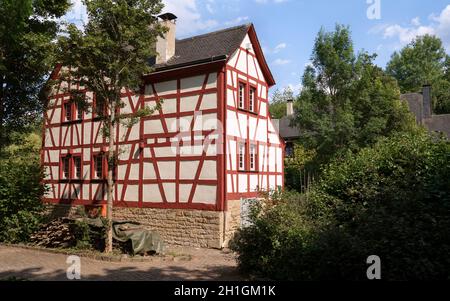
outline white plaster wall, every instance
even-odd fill
[[[163,114],[169,114],[176,113],[177,109],[177,106],[176,99],[174,98],[163,99],[162,110]]]
[[[239,174],[238,176],[239,188],[239,192],[242,193],[249,192],[247,190],[248,179],[247,174]]]
[[[200,105],[200,110],[216,109],[217,107],[217,94],[215,93],[211,93],[207,94],[204,94],[202,100],[201,107]]]
[[[189,199],[190,193],[192,188],[192,184],[180,184],[179,190],[180,196],[179,194],[179,199],[180,203],[187,203]]]
[[[184,180],[194,179],[199,163],[199,161],[181,161],[180,164],[180,178]]]
[[[216,167],[217,169],[217,165],[216,161],[209,160],[205,160],[201,171],[200,178],[202,180],[216,180],[217,178],[217,172]]]
[[[163,186],[165,195],[167,202],[171,203],[175,203],[176,201],[176,190],[175,183],[163,183]]]
[[[161,161],[157,163],[161,179],[175,179],[175,162],[173,161]]]
[[[215,186],[201,185],[197,185],[193,200],[193,204],[194,203],[215,204],[216,202],[217,194],[216,196],[217,191],[217,187]]]
[[[154,120],[145,120],[144,123],[144,134],[155,134],[162,133],[164,132],[161,121],[158,119]]]
[[[137,202],[139,199],[139,195],[138,190],[139,186],[137,185],[127,185],[124,200],[126,201],[133,202]]]
[[[157,83],[155,84],[156,94],[161,97],[162,96],[171,94],[175,94],[177,91],[177,82],[176,80],[173,80],[164,82]]]
[[[159,203],[157,202],[162,202],[162,199],[158,184],[147,184],[143,186],[143,202],[154,202]]]

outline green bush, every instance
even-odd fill
[[[345,159],[331,164],[324,170],[321,180],[308,196],[284,195],[274,202],[268,200],[256,206],[252,218],[253,225],[239,231],[232,244],[232,248],[238,252],[240,267],[245,271],[272,279],[289,280],[316,280],[337,279],[366,280],[367,256],[378,255],[381,259],[382,278],[388,280],[423,279],[450,279],[450,193],[450,144],[444,140],[431,137],[423,133],[410,134],[399,134],[392,138],[384,139],[371,148],[364,149],[355,155],[348,154]]]
[[[43,207],[41,202],[41,198],[46,188],[41,184],[43,173],[40,163],[40,153],[41,139],[39,135],[35,133],[14,133],[9,136],[13,142],[2,150],[0,158],[0,241],[13,242],[27,241],[31,233],[38,228],[41,220],[41,212]]]
[[[74,235],[76,239],[76,248],[83,249],[88,249],[92,247],[91,244],[90,230],[90,226],[85,222],[81,221],[76,221],[74,225]]]

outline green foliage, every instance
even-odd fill
[[[55,38],[58,32],[58,24],[55,19],[63,16],[70,6],[70,0],[1,0],[0,5],[0,60],[0,140],[1,146],[7,143],[7,137],[6,133],[11,130],[17,130],[34,122],[35,118],[42,113],[42,104],[39,99],[39,92],[43,86],[46,77],[54,66]]]
[[[91,248],[91,247],[90,227],[86,222],[82,221],[76,221],[75,224],[74,231],[74,235],[76,239],[76,248],[83,249]]]
[[[317,154],[313,162],[317,167],[328,162],[333,158],[345,154],[348,150],[356,151],[363,147],[372,145],[381,137],[385,137],[399,131],[412,130],[415,126],[414,121],[407,109],[406,105],[401,103],[399,99],[399,90],[394,79],[387,75],[378,67],[373,64],[374,55],[363,52],[355,55],[349,29],[337,24],[335,31],[331,32],[320,31],[315,43],[312,56],[312,64],[305,69],[303,80],[303,89],[296,103],[295,123],[301,128],[301,136],[299,140],[307,150],[314,150]]]
[[[33,133],[14,133],[10,135],[13,142],[2,151],[0,159],[0,241],[17,242],[22,241],[26,241],[31,233],[38,227],[41,219],[40,214],[42,207],[41,198],[46,189],[41,183],[43,173],[40,164],[40,147],[42,142],[39,134]]]
[[[414,92],[419,92],[424,84],[431,84],[433,88],[433,94],[434,112],[439,114],[450,113],[450,75],[449,64],[450,58],[447,54],[441,40],[434,36],[427,35],[418,37],[399,52],[395,52],[387,66],[386,72],[396,78],[401,89],[401,93]]]
[[[365,280],[368,266],[365,262],[369,255],[377,255],[381,257],[382,278],[386,280],[440,279],[447,281],[450,277],[450,238],[448,230],[450,226],[450,145],[447,141],[421,133],[400,133],[377,142],[372,148],[364,148],[357,154],[347,154],[343,160],[334,162],[326,168],[319,184],[314,187],[313,192],[306,196],[283,195],[274,203],[257,207],[257,214],[252,215],[253,225],[238,232],[233,247],[239,254],[240,267],[245,271],[273,279],[290,280],[313,280],[336,279]]]
[[[71,66],[70,71],[62,72],[62,80],[69,80],[82,86],[95,93],[97,103],[109,110],[123,106],[120,95],[121,88],[126,88],[135,91],[142,85],[142,75],[150,73],[151,69],[147,60],[156,55],[155,44],[158,36],[164,33],[166,29],[162,27],[155,17],[161,10],[163,6],[160,0],[121,0],[117,1],[109,0],[84,1],[86,6],[89,20],[84,30],[80,30],[73,23],[67,26],[66,35],[59,37],[59,59],[63,66]],[[105,122],[118,122],[114,117],[112,121],[105,118]],[[73,95],[78,92],[70,90]]]
[[[280,119],[285,116],[286,116],[286,104],[288,100],[292,100],[294,99],[294,95],[292,90],[288,87],[281,92],[280,90],[276,90],[272,96],[272,99],[269,106],[269,110],[270,116],[274,119]]]
[[[313,150],[308,150],[303,147],[300,143],[295,143],[294,146],[293,153],[291,156],[284,159],[285,187],[290,190],[295,190],[301,192],[307,188],[308,184],[313,184],[313,177],[316,177],[315,166],[311,166],[311,162],[313,162],[316,155],[316,152]]]

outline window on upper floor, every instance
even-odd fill
[[[99,179],[103,179],[104,175],[104,156],[101,154],[99,154],[94,156],[94,178]]]
[[[257,97],[256,88],[254,87],[250,87],[249,92],[249,105],[248,110],[252,112],[256,112],[256,101]]]
[[[82,163],[81,156],[74,156],[73,159],[74,173],[74,177],[77,179],[81,179],[82,175]]]
[[[238,169],[241,170],[245,170],[246,152],[246,144],[244,143],[239,143],[238,156]]]
[[[246,101],[246,84],[242,83],[239,83],[239,108],[241,109],[245,109]]]
[[[70,179],[70,157],[68,156],[64,156],[66,157],[62,157],[61,165],[62,171],[61,175],[63,179]]]
[[[68,102],[66,103],[64,103],[64,111],[65,121],[71,121],[72,119],[72,104]]]
[[[257,169],[257,145],[253,144],[251,144],[250,147],[249,155],[250,157],[249,159],[250,171],[256,171]]]
[[[82,120],[83,118],[83,112],[82,108],[78,105],[76,106],[77,108],[77,120]]]
[[[82,175],[82,163],[81,156],[79,155],[69,155],[71,154],[61,157],[60,169],[61,167],[61,179],[69,180],[72,179],[81,179]]]

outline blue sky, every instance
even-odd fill
[[[245,23],[252,22],[255,26],[267,60],[278,84],[271,91],[289,86],[298,91],[304,67],[308,63],[317,32],[323,27],[327,30],[332,30],[337,22],[350,26],[356,50],[364,49],[371,53],[377,53],[378,57],[375,62],[383,68],[394,51],[400,49],[418,35],[429,33],[439,36],[444,42],[448,53],[450,53],[450,0],[444,0],[343,0],[339,1],[323,0],[302,1],[298,0],[162,0],[166,5],[165,11],[169,11],[178,16],[177,38],[183,38]],[[80,0],[72,0],[74,4],[72,11],[65,17],[70,21],[79,23],[86,20],[85,12]],[[380,10],[371,10],[379,4]]]

